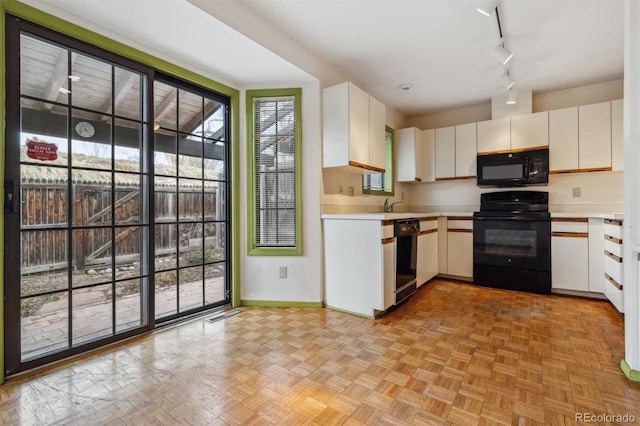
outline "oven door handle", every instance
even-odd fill
[[[485,216],[478,217],[474,217],[474,220],[483,221],[500,221],[507,220],[511,221],[530,222],[545,222],[549,219],[527,217],[516,215],[511,216],[503,216],[483,217]]]

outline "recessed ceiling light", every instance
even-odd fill
[[[398,86],[400,90],[407,91],[411,89],[412,89],[413,85],[412,83],[403,83]]]
[[[71,92],[71,91],[65,88],[61,87],[60,89],[59,87],[59,92],[63,94],[70,94]]]

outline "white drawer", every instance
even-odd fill
[[[447,219],[447,229],[473,229],[473,222],[472,218],[464,218],[452,217]]]
[[[604,282],[604,293],[606,296],[619,312],[624,312],[623,299],[623,289],[618,287],[619,283],[614,284],[610,280],[605,277]]]
[[[622,257],[622,244],[610,240],[605,237],[604,244],[604,250],[609,252],[619,257]]]
[[[622,226],[620,221],[605,219],[603,229],[605,235],[609,235],[618,239],[622,239]]]
[[[383,225],[382,230],[382,237],[383,239],[390,238],[394,237],[394,225],[392,224],[390,225]]]
[[[431,217],[427,218],[421,218],[420,221],[420,231],[422,232],[430,230],[437,229],[438,227],[438,222],[437,217]]]
[[[584,219],[580,218],[580,221],[570,220],[556,219],[552,219],[551,228],[552,232],[557,232],[580,233],[588,233],[588,219]]]
[[[604,268],[604,272],[608,275],[618,283],[623,284],[623,263],[615,259],[605,253]]]

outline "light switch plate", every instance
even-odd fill
[[[581,196],[581,188],[579,187],[576,187],[572,188],[572,194],[573,198],[580,198]]]

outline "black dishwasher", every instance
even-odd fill
[[[396,272],[395,295],[395,304],[400,304],[411,296],[417,289],[416,275],[417,243],[417,237],[420,230],[419,219],[402,219],[395,221],[394,228],[394,234],[396,238]]]

